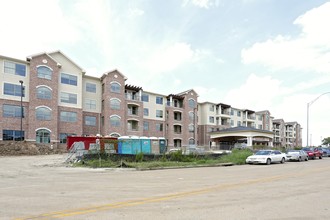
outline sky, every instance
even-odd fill
[[[141,87],[146,91],[167,95],[193,89],[199,94],[198,102],[226,103],[236,108],[248,109],[256,111],[269,110],[274,119],[282,119],[287,122],[297,121],[302,126],[303,146],[307,144],[307,113],[309,109],[309,145],[319,145],[322,139],[330,136],[330,1],[319,0],[142,0],[15,0],[0,0],[0,19],[2,26],[0,37],[0,54],[6,56],[25,60],[27,56],[43,52],[61,51],[85,70],[87,75],[99,77],[107,71],[117,69],[128,78],[127,84]]]

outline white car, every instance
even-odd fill
[[[286,160],[286,154],[281,152],[282,151],[274,150],[260,150],[255,153],[255,154],[248,157],[247,156],[246,163],[249,164],[265,164],[269,165],[269,164],[278,162],[280,163],[284,163]]]
[[[286,154],[287,160],[290,161],[308,161],[308,155],[305,151],[301,150],[289,150]]]

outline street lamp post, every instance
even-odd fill
[[[316,98],[310,102],[308,103],[307,104],[307,143],[306,143],[308,148],[309,144],[309,107],[317,100],[322,96],[326,94],[329,94],[330,92],[326,92],[320,95]]]
[[[24,140],[23,139],[23,134],[22,136],[23,132],[22,126],[23,112],[23,107],[22,103],[23,95],[23,81],[21,80],[19,81],[21,85],[21,90],[20,97],[21,95],[20,103],[21,107],[20,105],[21,109],[20,120],[20,141]]]

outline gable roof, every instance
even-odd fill
[[[118,70],[116,69],[112,70],[106,72],[101,76],[101,80],[102,80],[111,73],[114,73],[115,72],[119,74],[126,80],[127,80],[127,77],[122,73]]]
[[[46,55],[55,62],[56,62],[58,66],[62,66],[62,65],[50,55],[57,53],[59,53],[60,54],[68,60],[79,69],[81,70],[84,75],[86,72],[86,71],[72,60],[61,51],[59,50],[51,52],[46,53],[48,52],[43,52],[31,55],[26,58],[28,62],[29,61],[33,58],[36,57],[43,55]]]

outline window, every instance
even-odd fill
[[[4,104],[3,107],[3,117],[16,117],[20,118],[21,116],[21,106],[12,105],[8,105]],[[23,106],[23,118],[25,114],[24,115],[25,110]]]
[[[195,116],[194,112],[189,112],[189,119],[190,121],[194,121],[194,114]]]
[[[190,124],[188,128],[189,130],[189,132],[194,132],[194,125],[192,124]]]
[[[96,84],[90,83],[87,82],[86,85],[86,92],[95,93],[96,93]]]
[[[7,95],[17,96],[21,97],[21,93],[23,98],[24,96],[25,98],[25,92],[24,94],[25,87],[21,88],[21,85],[17,85],[8,83],[4,83],[4,94]],[[24,91],[21,91],[22,90]]]
[[[142,94],[142,97],[141,98],[143,102],[149,102],[149,95],[147,94]]]
[[[120,110],[120,102],[121,104],[120,100],[116,99],[111,99],[110,102],[110,108],[114,110]]]
[[[209,111],[214,112],[214,105],[210,105],[209,107]]]
[[[195,100],[193,99],[189,99],[188,104],[190,108],[195,108]]]
[[[189,138],[189,145],[194,145],[195,144],[195,140],[191,138],[190,140]]]
[[[258,129],[262,129],[262,125],[258,125]]]
[[[209,117],[209,121],[210,123],[214,123],[214,117],[210,116]]]
[[[234,120],[231,120],[231,126],[234,126]]]
[[[241,115],[241,111],[237,111],[237,116],[240,117]]]
[[[86,99],[85,100],[85,108],[91,110],[95,110],[96,108],[96,100]]]
[[[69,93],[61,92],[61,102],[65,103],[76,104],[77,104],[77,94],[73,94]]]
[[[159,123],[157,123],[156,126],[156,131],[163,131],[163,124]]]
[[[144,116],[149,116],[149,109],[148,108],[144,108]]]
[[[116,93],[120,93],[120,91],[121,87],[119,83],[115,82],[111,82],[113,83],[110,83],[110,91]]]
[[[71,85],[77,86],[77,76],[72,75],[63,73],[61,73],[61,83]]]
[[[144,131],[148,131],[149,129],[149,122],[143,122],[143,127]]]
[[[231,115],[234,115],[235,112],[232,108],[231,111]]]
[[[156,117],[159,118],[163,118],[163,111],[161,110],[156,110]]]
[[[40,107],[36,109],[36,119],[39,120],[47,121],[51,120],[51,110],[45,107]]]
[[[258,115],[258,120],[261,121],[262,121],[262,115]]]
[[[156,100],[156,104],[163,104],[163,98],[162,97],[158,97],[157,95]]]
[[[24,131],[21,132],[20,130],[3,130],[3,135],[2,140],[4,141],[9,140],[13,140],[17,141],[24,140]]]
[[[237,124],[237,126],[241,126],[241,121],[238,121]]]
[[[48,130],[44,129],[41,129],[37,131],[36,134],[36,142],[39,143],[50,143],[50,132]]]
[[[46,87],[40,87],[38,88],[37,89],[37,98],[42,99],[51,99],[52,97],[52,93],[50,89]]]
[[[120,117],[118,116],[111,116],[110,119],[110,126],[115,127],[120,127]]]
[[[85,125],[92,126],[96,126],[96,117],[94,116],[85,116]]]
[[[40,66],[38,67],[37,68],[37,74],[38,78],[41,78],[51,80],[52,78],[52,73],[53,71],[48,67],[44,66]]]
[[[25,76],[26,74],[26,65],[22,64],[15,63],[13,62],[5,61],[4,64],[4,72],[7,73],[21,76]]]
[[[60,121],[65,122],[77,122],[77,113],[75,112],[69,112],[64,111],[60,112]]]
[[[74,136],[77,134],[67,133],[60,133],[60,143],[67,143],[67,137],[70,136]]]

